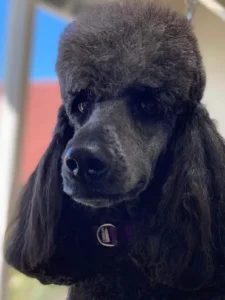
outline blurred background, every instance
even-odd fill
[[[3,244],[3,234],[6,224],[15,200],[14,183],[19,187],[23,186],[42,155],[50,140],[56,118],[57,110],[61,102],[58,83],[55,72],[55,66],[59,37],[68,22],[75,18],[77,13],[83,6],[99,2],[105,2],[109,0],[44,0],[31,4],[32,0],[0,0],[0,121],[0,125],[4,126],[4,131],[11,137],[6,144],[7,148],[3,149],[1,144],[0,151],[10,152],[10,140],[14,145],[15,151],[11,153],[11,159],[14,172],[9,173],[9,178],[14,178],[5,185],[0,181],[0,248]],[[204,101],[209,110],[211,115],[216,121],[221,134],[225,136],[225,0],[193,0],[189,1],[179,0],[160,1],[181,13],[186,14],[193,24],[199,42],[207,73],[207,86]],[[51,286],[47,287],[39,284],[36,280],[27,278],[15,271],[7,268],[0,256],[0,300],[59,300],[66,299],[66,288]],[[13,65],[13,58],[17,50],[11,48],[18,46],[18,56],[21,55],[21,64]],[[10,109],[11,117],[16,119],[14,128],[7,127],[7,120]],[[26,31],[25,43],[20,48],[18,36],[21,34],[21,44],[23,36],[19,29]],[[3,165],[0,160],[1,171],[5,177]],[[0,133],[0,138],[4,138]]]

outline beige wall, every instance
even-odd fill
[[[207,85],[204,97],[204,101],[206,105],[209,110],[212,117],[218,121],[218,126],[220,131],[225,138],[225,22],[221,20],[215,15],[202,6],[200,5],[196,12],[193,23],[198,38],[206,69],[207,77]]]
[[[204,101],[210,113],[211,117],[215,119],[217,122],[219,130],[225,138],[225,22],[208,10],[203,6],[199,4],[193,19],[193,26],[199,41],[200,48],[202,53],[207,75],[207,84],[204,97]],[[170,6],[180,12],[184,13],[186,9],[183,0],[161,0],[159,1]]]

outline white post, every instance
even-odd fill
[[[34,0],[11,0],[10,7],[10,11],[8,27],[8,36],[6,52],[5,79],[5,83],[3,87],[3,92],[0,104],[0,300],[7,300],[7,267],[3,258],[3,254],[4,236],[8,221],[15,198],[19,188],[19,162],[21,146],[23,127],[24,112],[26,95],[29,63],[31,39],[33,26]]]
[[[210,10],[214,13],[224,21],[225,21],[225,3],[224,1],[210,0],[199,0],[199,4],[200,3],[204,5]]]

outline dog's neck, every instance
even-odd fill
[[[127,202],[116,207],[111,208],[101,209],[101,211],[95,211],[94,215],[94,226],[91,228],[93,237],[99,245],[110,248],[115,247],[120,247],[126,245],[132,232],[132,225],[134,221],[138,216],[139,205],[140,199],[134,199]]]

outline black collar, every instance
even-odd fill
[[[131,224],[123,224],[115,225],[111,223],[106,223],[99,226],[94,226],[93,228],[93,232],[96,243],[104,247],[112,248],[122,246],[127,244],[129,237],[130,236],[132,231],[132,227]]]

